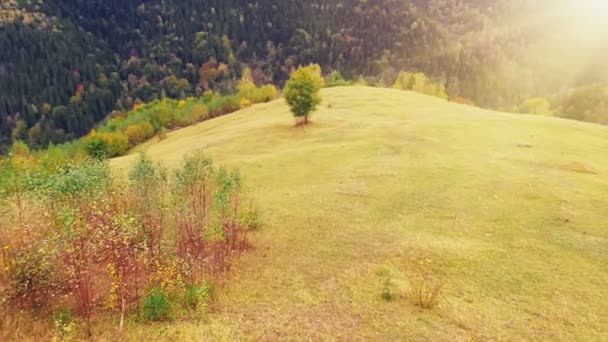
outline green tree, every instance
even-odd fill
[[[310,113],[314,111],[321,102],[321,98],[319,92],[324,83],[321,73],[321,67],[317,64],[312,64],[308,66],[299,68],[293,72],[284,89],[284,96],[291,110],[299,125],[308,123]]]

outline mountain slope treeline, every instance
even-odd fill
[[[205,91],[231,92],[245,67],[251,68],[255,83],[283,84],[294,66],[313,62],[319,63],[325,71],[339,70],[347,79],[370,75],[381,83],[392,84],[401,69],[421,71],[442,81],[451,97],[464,97],[483,107],[504,108],[555,87],[538,81],[532,68],[521,66],[519,57],[531,44],[528,33],[505,24],[514,7],[510,1],[452,0],[315,0],[311,1],[291,0],[70,0],[13,0],[0,4],[0,150],[5,150],[13,140],[27,141],[31,147],[41,147],[82,136],[114,110],[126,111],[138,103],[165,97],[176,98],[199,96]]]

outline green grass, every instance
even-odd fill
[[[216,162],[241,169],[249,192],[261,210],[264,228],[250,236],[254,248],[240,257],[226,284],[219,289],[215,310],[204,322],[175,322],[159,325],[127,325],[126,339],[158,338],[177,340],[327,340],[604,340],[608,339],[608,232],[605,213],[608,206],[608,127],[547,117],[499,113],[451,103],[406,91],[361,87],[340,87],[323,90],[324,101],[309,127],[296,128],[283,100],[257,105],[230,115],[170,133],[165,140],[140,146],[153,159],[174,168],[188,152],[203,148]],[[417,269],[423,267],[444,285],[439,305],[431,310],[419,309],[406,296]],[[389,303],[380,297],[388,276],[404,297]],[[137,158],[135,154],[113,160],[115,170],[124,170]]]

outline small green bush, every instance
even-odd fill
[[[444,84],[436,82],[422,73],[401,72],[397,78],[393,86],[394,89],[408,90],[440,98],[447,100],[449,97],[447,94]]]
[[[262,221],[257,210],[253,207],[245,210],[241,213],[240,219],[240,223],[249,230],[253,231],[258,230],[262,227]]]
[[[261,87],[254,89],[251,93],[251,97],[250,99],[252,103],[259,103],[268,102],[277,98],[278,98],[278,91],[274,85],[265,85]]]
[[[240,97],[235,95],[233,96],[227,96],[215,97],[208,105],[210,113],[212,118],[225,114],[233,112],[240,109],[241,107]]]
[[[143,306],[143,315],[146,320],[151,321],[162,321],[170,319],[171,315],[171,311],[170,302],[168,295],[162,290],[158,288],[153,288],[144,299]]]
[[[83,144],[85,150],[88,155],[94,158],[99,159],[104,159],[109,157],[110,153],[110,148],[106,141],[105,141],[100,137],[89,137],[84,139]]]
[[[51,320],[56,333],[60,339],[64,338],[75,330],[76,324],[73,313],[69,308],[61,307],[54,311],[51,317]]]
[[[119,133],[99,132],[93,131],[83,139],[83,146],[88,155],[94,158],[99,159],[112,158],[112,157],[124,155],[127,151],[129,147],[129,141],[126,135]]]
[[[381,297],[384,301],[391,302],[397,299],[398,296],[394,288],[394,285],[390,277],[384,281],[381,294]]]
[[[207,282],[201,286],[197,286],[193,285],[186,287],[184,297],[184,302],[186,306],[191,309],[195,309],[204,306],[208,303],[211,298],[213,294],[213,288],[212,284]]]
[[[340,71],[335,70],[329,74],[325,77],[325,87],[331,87],[344,86],[351,85],[351,82],[346,81],[342,76],[340,72]]]
[[[203,93],[202,99],[204,103],[208,103],[212,101],[216,96],[215,92],[212,90],[208,90]]]
[[[12,293],[8,293],[10,297],[15,299],[20,298],[29,300],[29,304],[35,307],[39,307],[48,304],[46,293],[48,288],[52,283],[52,278],[53,272],[51,265],[47,262],[49,252],[43,248],[43,244],[37,241],[32,241],[30,245],[19,249],[7,249],[3,252],[9,253],[13,258],[6,260],[8,267],[4,271],[3,275],[7,277],[12,287]]]
[[[169,128],[177,128],[186,127],[199,122],[203,121],[207,119],[209,114],[209,109],[202,103],[198,102],[194,103],[184,104],[176,109],[168,125]]]

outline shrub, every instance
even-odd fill
[[[249,209],[245,210],[241,213],[240,219],[240,223],[249,230],[253,231],[258,230],[262,227],[262,222],[258,212],[252,205]]]
[[[560,116],[572,119],[604,124],[608,124],[608,84],[597,84],[595,85],[585,86],[574,89],[561,96],[559,100],[560,112]]]
[[[241,108],[245,108],[253,104],[258,103],[267,102],[274,99],[278,97],[278,92],[275,86],[271,85],[265,85],[261,87],[256,87],[252,77],[250,69],[246,68],[243,73],[243,75],[237,87],[238,89],[238,95],[241,100]]]
[[[73,312],[69,309],[64,307],[60,307],[54,311],[51,318],[55,332],[61,340],[65,339],[68,336],[75,330],[76,324]]]
[[[171,123],[173,122],[176,109],[177,105],[177,101],[170,99],[165,99],[154,103],[154,106],[150,107],[151,114],[150,112],[151,119],[155,126],[159,128],[164,127],[171,128]]]
[[[40,151],[35,154],[35,158],[39,169],[48,171],[49,172],[55,172],[72,164],[81,162],[88,158],[88,157],[80,141],[74,141],[72,142],[55,146],[51,145],[45,150]]]
[[[113,178],[108,163],[88,159],[41,170],[30,152],[17,145],[9,157],[0,159],[0,211],[2,222],[0,235],[0,300],[8,299],[21,310],[27,304],[45,309],[52,297],[52,304],[71,304],[75,313],[82,317],[89,334],[92,315],[103,309],[120,311],[120,328],[125,316],[135,305],[147,320],[166,320],[172,317],[171,299],[175,298],[190,308],[204,307],[211,297],[213,286],[202,281],[229,269],[231,260],[246,244],[246,233],[261,224],[256,212],[240,204],[240,174],[213,167],[212,161],[201,153],[188,157],[172,179],[167,178],[164,170],[143,156],[129,174],[128,183]],[[70,327],[71,318],[65,311],[51,316],[60,334],[67,333],[65,327]],[[146,284],[152,288],[142,297],[141,287]],[[94,133],[97,137],[113,133]],[[18,219],[18,212],[28,220]],[[172,218],[165,217],[167,213],[174,214]],[[68,293],[72,299],[64,299]]]
[[[124,155],[128,149],[129,145],[129,141],[126,136],[120,133],[110,133],[93,131],[83,139],[83,146],[88,155],[94,158],[99,159],[111,158],[117,156]]]
[[[144,142],[154,136],[155,130],[151,123],[148,121],[141,122],[141,123],[129,126],[125,131],[125,135],[126,135],[129,142],[132,146],[134,146]]]
[[[167,175],[165,170],[161,166],[154,163],[142,153],[129,173],[129,189],[133,200],[132,208],[137,218],[142,224],[141,229],[145,237],[148,252],[152,259],[159,256],[161,252],[161,244],[164,230],[165,218],[165,197],[167,181]]]
[[[208,90],[204,92],[202,98],[203,102],[207,103],[211,102],[216,95],[214,91],[212,90]]]
[[[265,103],[266,102],[276,99],[279,95],[278,93],[278,89],[273,85],[266,85],[262,86],[260,91],[261,93],[261,97]]]
[[[212,100],[209,104],[210,117],[214,118],[220,116],[224,114],[231,113],[241,108],[241,105],[239,96],[220,96],[222,97],[217,97]]]
[[[105,140],[98,136],[91,136],[84,139],[83,143],[85,150],[89,156],[98,159],[104,159],[110,157],[110,148],[108,144]]]
[[[209,110],[205,104],[199,103],[190,103],[190,105],[182,105],[180,108],[179,104],[171,119],[169,123],[168,122],[169,127],[174,128],[186,127],[193,124],[200,122],[208,118]]]
[[[172,190],[174,205],[174,213],[178,239],[178,254],[188,265],[188,283],[195,283],[199,280],[205,265],[198,262],[209,258],[212,264],[208,265],[216,272],[227,271],[229,259],[233,252],[243,249],[246,245],[246,227],[238,222],[241,212],[239,203],[240,177],[237,172],[229,172],[222,168],[216,169],[210,159],[200,152],[186,157],[181,168],[175,172]]]
[[[393,280],[391,273],[391,270],[389,266],[384,265],[384,266],[377,270],[377,275],[384,279],[382,283],[382,289],[380,294],[380,298],[387,302],[391,302],[397,299],[398,295]]]
[[[250,75],[241,79],[239,95],[220,96],[212,91],[206,91],[201,98],[188,98],[177,101],[169,98],[154,101],[141,105],[125,115],[115,115],[96,131],[92,131],[89,135],[82,139],[82,147],[88,155],[99,159],[115,157],[124,154],[130,146],[134,146],[144,142],[158,133],[159,139],[164,139],[163,128],[169,129],[185,127],[211,118],[230,113],[255,103],[265,102],[278,97],[278,91],[273,85],[267,85],[259,88],[255,86]],[[119,136],[124,134],[127,144],[123,144],[125,140]]]
[[[413,90],[416,82],[426,82],[426,76],[423,74],[415,74],[407,72],[401,72],[398,76],[392,88],[403,90]]]
[[[328,74],[325,78],[325,87],[329,87],[344,86],[352,84],[343,78],[339,70],[335,70]]]
[[[419,73],[401,72],[394,83],[393,88],[404,90],[409,90],[420,93],[448,100],[448,96],[444,85],[432,80],[423,73]]]
[[[259,103],[268,102],[277,98],[278,96],[278,91],[274,85],[265,85],[259,88],[256,88],[251,91],[249,99],[250,99],[252,103]]]
[[[241,98],[240,101],[240,108],[242,108],[243,109],[251,106],[251,101],[247,98]]]
[[[15,300],[23,305],[27,305],[31,307],[39,307],[47,304],[50,289],[52,282],[53,269],[49,263],[49,252],[40,241],[30,241],[29,243],[17,245],[14,244],[3,246],[2,256],[4,269],[3,270],[4,276],[9,283],[10,291],[8,294],[9,298]],[[27,236],[31,239],[40,239],[40,236]]]
[[[171,317],[171,312],[170,301],[168,295],[162,290],[158,288],[153,288],[144,298],[143,306],[142,306],[144,318],[149,321],[160,321],[169,320]]]
[[[408,297],[413,304],[424,309],[433,309],[439,302],[444,284],[436,277],[424,266],[423,266],[414,273],[410,275],[410,288],[408,292]]]
[[[277,98],[278,96],[278,91],[275,86],[271,85],[264,85],[264,86],[257,88],[256,87],[248,88],[246,92],[242,91],[239,92],[239,96],[241,100],[241,108],[246,108],[253,104],[267,102]]]
[[[33,166],[34,162],[30,149],[26,143],[19,141],[15,141],[12,145],[9,152],[13,158],[12,157],[11,161],[14,165],[19,164],[21,168],[27,168]]]
[[[202,286],[198,286],[192,285],[186,287],[184,297],[184,303],[187,307],[191,309],[195,309],[206,305],[212,297],[213,293],[213,287],[211,283],[205,282]]]
[[[100,218],[108,212],[100,204],[109,183],[109,171],[104,163],[88,161],[78,166],[66,167],[56,172],[49,172],[45,170],[31,170],[25,189],[29,192],[28,203],[45,213],[37,218],[33,215],[28,218],[28,224],[32,226],[31,232],[20,232],[22,240],[27,241],[27,249],[19,249],[26,254],[11,253],[15,259],[14,264],[33,263],[35,268],[27,267],[26,288],[30,289],[32,284],[43,287],[45,294],[53,297],[68,292],[73,296],[76,312],[87,321],[87,332],[90,332],[90,319],[92,314],[94,295],[93,268],[99,257],[100,247],[100,236],[105,233],[101,227],[106,228],[107,217]],[[44,278],[42,268],[52,277],[51,282],[43,283]],[[14,290],[19,291],[19,282],[12,285]],[[41,236],[26,235],[34,232]]]
[[[308,124],[310,113],[314,111],[321,101],[319,92],[324,83],[321,73],[320,65],[312,64],[308,66],[299,68],[292,74],[285,87],[284,94],[286,100],[294,116],[298,120],[298,124]]]
[[[192,117],[191,123],[194,123],[202,121],[208,119],[209,114],[209,110],[207,106],[203,104],[200,103],[194,104],[190,110],[191,114],[191,119]]]
[[[398,296],[394,288],[394,285],[390,277],[384,280],[381,295],[381,297],[384,301],[391,302],[397,299]]]
[[[246,68],[243,70],[243,74],[239,82],[237,87],[238,91],[238,95],[241,99],[245,99],[252,100],[253,92],[256,90],[256,86],[251,75],[251,72],[249,68]]]
[[[181,168],[175,172],[172,190],[175,209],[174,213],[179,239],[178,243],[179,247],[178,253],[182,259],[187,260],[191,265],[189,266],[191,278],[189,282],[194,283],[198,273],[194,266],[192,261],[204,259],[205,255],[205,236],[208,232],[211,218],[210,208],[215,170],[212,160],[200,153],[190,156],[186,157]]]

